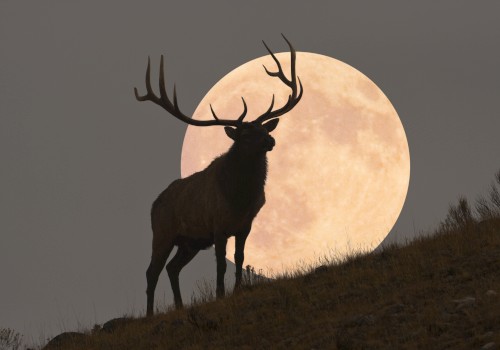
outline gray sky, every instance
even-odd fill
[[[143,312],[145,305],[145,271],[149,262],[151,235],[149,213],[151,202],[173,179],[180,177],[179,162],[185,126],[152,104],[137,104],[132,93],[133,85],[143,90],[147,56],[166,55],[168,83],[176,82],[183,111],[190,114],[211,86],[231,70],[252,59],[267,54],[261,43],[262,38],[277,51],[287,50],[279,33],[284,32],[298,50],[328,55],[352,65],[373,80],[391,100],[405,127],[411,154],[411,181],[403,212],[387,240],[403,240],[436,225],[445,215],[448,206],[460,193],[471,199],[486,191],[495,171],[500,168],[500,117],[499,108],[500,86],[500,20],[500,2],[449,1],[352,1],[338,6],[329,1],[316,5],[286,1],[244,2],[237,6],[234,1],[185,2],[104,2],[90,1],[77,3],[1,1],[0,6],[0,239],[0,327],[10,327],[37,338],[127,314]],[[202,276],[214,277],[215,263],[211,251],[199,255],[181,274],[185,300],[189,299],[196,280]],[[163,272],[157,292],[158,299],[171,303],[170,287]]]

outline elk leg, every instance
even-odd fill
[[[171,245],[159,253],[154,250],[152,256],[151,261],[146,273],[147,281],[147,316],[152,316],[154,307],[154,298],[155,290],[158,280],[160,274],[167,260],[170,253],[173,248],[173,245]]]
[[[216,298],[222,298],[225,294],[224,277],[226,270],[226,250],[227,238],[223,235],[216,235],[215,244],[215,249],[217,269],[217,275]]]
[[[235,289],[237,289],[241,286],[242,274],[242,267],[244,259],[244,248],[247,237],[250,231],[248,228],[248,231],[240,235],[236,235],[235,240],[235,252],[234,257],[236,266],[235,281]]]
[[[190,247],[184,246],[179,246],[177,251],[175,255],[170,262],[166,266],[174,296],[174,300],[176,308],[179,309],[183,307],[182,297],[181,296],[179,284],[179,275],[182,268],[186,265],[195,257],[199,250]]]

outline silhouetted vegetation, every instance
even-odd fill
[[[480,220],[486,220],[497,217],[496,218],[500,217],[500,169],[495,176],[495,182],[491,183],[489,195],[490,196],[486,197],[480,196],[476,201],[476,211]]]
[[[22,344],[22,335],[15,331],[11,329],[7,328],[0,328],[0,350],[19,350]]]
[[[465,197],[460,196],[456,205],[450,205],[447,216],[441,224],[436,232],[439,233],[457,230],[469,230],[474,226],[481,223],[484,225],[493,220],[500,218],[500,169],[495,175],[495,180],[491,183],[489,192],[487,196],[479,196],[476,201],[475,206],[475,210],[472,209]]]

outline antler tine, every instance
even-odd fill
[[[301,82],[300,77],[297,76],[298,81],[299,83],[300,91],[297,97],[296,98],[296,102],[295,104],[299,102],[299,101],[302,97],[303,93],[303,87]]]
[[[242,113],[235,122],[238,124],[241,124],[247,113],[247,106],[246,102],[243,97],[241,97],[243,102],[244,108],[244,109]],[[211,104],[210,103],[210,108],[213,116],[215,120],[220,121],[220,120],[217,116]]]
[[[270,113],[272,110],[274,106],[275,98],[275,94],[273,94],[271,104],[267,111],[264,114]]]
[[[291,82],[286,77],[283,72],[281,64],[274,54],[269,48],[266,43],[262,41],[264,45],[276,63],[278,70],[277,72],[270,72],[264,64],[263,66],[267,74],[274,77],[279,77],[285,84],[289,85]]]
[[[138,89],[134,87],[135,96],[138,101],[144,101],[148,100],[152,97],[154,97],[154,94],[152,94],[152,90],[150,82],[150,58],[148,55],[148,63],[146,71],[146,75],[145,77],[147,93],[141,97],[138,93]]]
[[[296,52],[295,50],[288,39],[281,33],[282,36],[289,46],[291,55],[291,82],[293,85],[291,86],[295,87],[294,93],[296,93]]]
[[[164,73],[164,58],[162,54],[161,56],[160,62],[159,79],[159,88],[160,92],[161,100],[165,106],[164,108],[170,111],[170,110],[175,109],[174,104],[173,106],[166,92]],[[174,101],[176,100],[175,87],[174,89]]]
[[[215,120],[219,120],[219,119],[213,109],[212,105],[210,103],[210,108],[213,116]]]
[[[244,109],[242,113],[238,119],[237,118],[238,122],[242,123],[242,122],[245,117],[247,113],[247,105],[243,97],[241,97],[242,101],[243,101]]]
[[[176,89],[176,85],[174,83],[173,94],[173,100],[174,100],[173,102],[175,110],[179,110],[178,106],[177,97]]]
[[[277,77],[293,91],[289,96],[287,102],[280,108],[274,111],[272,111],[274,103],[274,94],[271,105],[267,111],[256,119],[255,122],[261,123],[267,120],[281,116],[291,110],[301,99],[303,92],[303,87],[299,77],[296,76],[296,52],[289,40],[282,34],[290,49],[291,61],[291,79],[287,78],[284,73],[281,64],[274,54],[269,48],[263,40],[264,45],[276,63],[278,70],[277,72],[270,72],[264,65],[264,68],[267,74],[273,77]],[[299,90],[298,92],[297,81],[298,79],[300,92]]]

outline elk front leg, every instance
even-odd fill
[[[226,250],[227,238],[223,235],[216,235],[215,242],[215,249],[217,269],[217,275],[216,298],[222,298],[225,294],[224,277],[226,270],[226,263],[225,259],[226,255]]]
[[[235,281],[235,285],[234,289],[236,290],[241,287],[242,273],[242,267],[244,259],[244,248],[247,237],[250,231],[249,227],[248,230],[240,235],[236,235],[235,240],[235,252],[234,257],[236,266]]]

